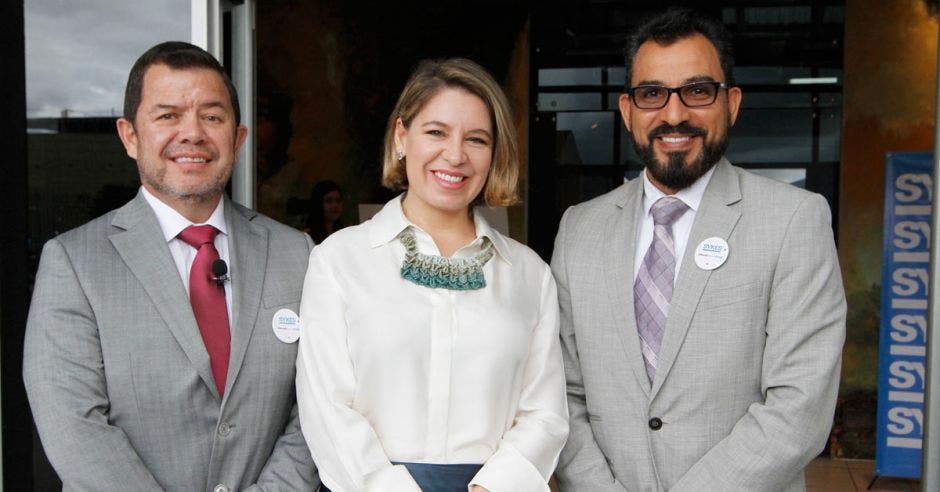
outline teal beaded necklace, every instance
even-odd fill
[[[472,290],[484,288],[486,284],[482,268],[491,259],[494,254],[492,242],[487,237],[483,237],[483,247],[480,252],[470,257],[462,258],[450,258],[434,255],[429,255],[418,252],[416,241],[412,228],[408,226],[397,236],[405,247],[406,253],[401,269],[401,277],[416,284],[432,288],[442,288],[454,290]]]

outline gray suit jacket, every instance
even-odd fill
[[[207,355],[185,290],[154,213],[141,194],[126,205],[44,244],[27,325],[24,360],[24,381],[44,449],[67,490],[213,490],[219,483],[231,490],[312,490],[319,482],[299,426],[294,391],[296,344],[281,343],[272,332],[272,316],[282,307],[298,312],[302,284],[312,242],[303,234],[224,199],[229,238],[233,308],[230,360],[224,399],[220,402]]]
[[[803,490],[803,467],[822,450],[831,426],[838,386],[845,327],[845,300],[827,205],[823,197],[737,169],[723,159],[716,167],[694,221],[672,299],[657,373],[651,387],[645,371],[636,327],[632,289],[637,216],[643,197],[642,179],[636,179],[603,196],[567,210],[558,233],[552,265],[559,289],[562,347],[567,373],[571,432],[557,471],[560,490],[593,492],[633,490],[746,491]],[[726,239],[731,252],[723,265],[712,271],[699,269],[692,256],[700,241],[715,236]]]

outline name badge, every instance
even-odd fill
[[[719,237],[711,237],[700,242],[695,250],[694,259],[697,266],[704,270],[713,270],[724,264],[728,257],[730,249],[727,242],[723,239]]]
[[[274,333],[279,340],[285,343],[294,343],[300,338],[300,317],[290,309],[281,309],[276,312],[272,320],[272,326]]]

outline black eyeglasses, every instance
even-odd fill
[[[630,88],[627,91],[636,107],[640,109],[660,109],[666,106],[672,93],[676,93],[683,104],[688,107],[702,107],[712,105],[717,98],[719,89],[728,89],[729,87],[726,83],[707,81],[703,82],[695,82],[674,88],[652,85],[643,85]]]

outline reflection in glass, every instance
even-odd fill
[[[550,69],[540,69],[538,72],[538,82],[539,86],[566,86],[589,85],[602,85],[602,68],[598,67],[592,67],[590,68],[572,68]]]
[[[736,124],[731,130],[729,149],[727,153],[728,159],[733,163],[807,163],[812,161],[813,121],[812,109],[744,109],[740,110]]]
[[[610,93],[607,95],[608,101],[608,109],[615,111],[619,111],[619,99],[622,93],[618,92],[616,93]]]
[[[823,108],[837,108],[841,109],[842,105],[842,93],[823,93],[818,95],[818,99],[817,106]]]
[[[812,19],[812,6],[770,6],[768,7],[748,7],[744,9],[744,19],[746,24],[754,26],[763,25],[778,25],[809,24]]]
[[[827,24],[844,24],[845,14],[845,5],[826,5],[823,15],[822,23]]]
[[[611,67],[606,70],[608,70],[608,76],[607,85],[617,86],[618,87],[625,87],[626,69],[623,67]]]
[[[819,77],[835,77],[840,81],[844,80],[843,75],[843,68],[819,68]]]
[[[734,68],[734,76],[736,85],[757,84],[780,85],[788,85],[791,78],[802,78],[811,76],[811,70],[807,67],[756,66],[739,66]]]
[[[83,0],[79,9],[73,2],[62,0],[24,2],[25,41],[26,52],[30,254],[34,262],[45,240],[121,205],[136,193],[139,183],[136,166],[128,157],[116,133],[114,120],[123,113],[124,88],[131,65],[145,50],[161,41],[172,39],[190,40],[190,0],[146,1]]]
[[[65,0],[46,0],[24,2],[27,87],[27,117],[116,117],[122,112],[124,86],[131,65],[143,51],[162,40],[190,40],[190,0],[166,0],[158,2],[143,0],[120,1],[106,0],[83,0],[79,9],[73,2]]]
[[[542,112],[553,111],[590,110],[603,110],[601,94],[595,93],[538,93],[537,109]]]
[[[626,127],[622,122],[622,120],[617,120],[620,127],[620,164],[639,166],[641,165],[639,157],[636,153],[633,146],[632,134],[627,131]]]
[[[736,8],[732,7],[726,7],[722,9],[722,22],[729,26],[736,24],[737,20],[737,12]]]
[[[749,171],[769,178],[796,186],[805,189],[806,175],[806,168],[750,168]]]
[[[42,247],[46,240],[122,205],[135,194],[139,186],[137,167],[127,155],[116,133],[115,118],[123,113],[124,88],[132,63],[149,47],[166,40],[190,40],[191,0],[80,0],[28,0],[23,2],[24,12],[27,118],[28,228],[28,268],[35,273]],[[16,472],[32,475],[33,490],[61,490],[62,486],[48,462],[35,434],[32,468]],[[136,488],[131,480],[128,489]]]
[[[842,112],[841,105],[836,107],[822,109],[819,116],[820,120],[819,125],[819,161],[824,162],[836,162],[841,160],[841,134]]]
[[[558,113],[556,124],[556,162],[561,165],[611,165],[613,160],[613,134],[614,112],[573,112],[571,113]]]
[[[809,108],[812,104],[812,94],[808,92],[780,93],[779,92],[746,92],[742,98],[741,109],[771,108],[783,109],[787,108]]]

